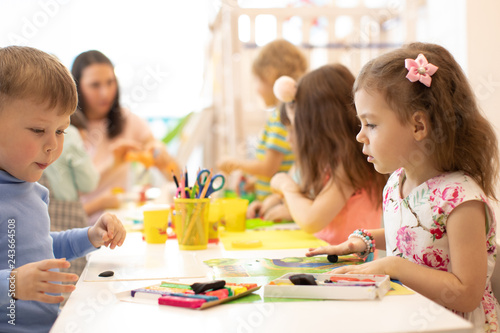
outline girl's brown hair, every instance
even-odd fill
[[[476,181],[490,198],[496,199],[494,190],[498,176],[498,167],[499,161],[496,135],[491,125],[480,111],[474,94],[462,69],[450,53],[439,45],[424,43],[413,43],[372,60],[363,67],[353,87],[354,93],[360,89],[382,93],[390,107],[395,111],[397,116],[402,123],[408,122],[413,113],[419,111],[424,112],[430,123],[430,133],[426,145],[426,153],[432,157],[438,170],[444,172],[463,171]],[[430,62],[439,68],[432,77],[431,87],[427,87],[419,82],[410,82],[406,77],[408,71],[405,67],[405,58],[415,59],[421,53]]]
[[[333,178],[338,167],[342,167],[348,179],[333,179],[333,181],[350,183],[356,190],[365,189],[370,194],[372,201],[381,205],[383,188],[386,182],[387,177],[376,172],[372,165],[368,163],[362,152],[362,145],[355,140],[360,127],[360,123],[354,108],[352,96],[352,89],[355,79],[351,72],[343,65],[336,64],[321,67],[307,74],[298,82],[295,100],[291,106],[295,109],[295,116],[293,132],[294,138],[294,147],[297,157],[296,162],[299,168],[301,177],[301,192],[308,197],[315,196],[320,193],[325,184],[325,174],[329,173]],[[285,113],[281,108],[282,122],[286,125],[291,125]]]
[[[78,102],[75,84],[71,75],[68,70],[56,57],[34,48],[19,46],[8,46],[10,47],[0,48],[0,111],[9,99],[26,99],[41,103],[48,103],[49,108],[60,107],[63,114],[70,114],[74,112]]]

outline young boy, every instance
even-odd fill
[[[56,58],[36,49],[25,47],[13,46],[0,49],[0,308],[0,332],[48,332],[58,315],[58,305],[64,298],[59,294],[73,291],[75,286],[61,283],[78,280],[78,275],[58,272],[60,268],[69,268],[69,260],[82,256],[103,245],[114,248],[123,244],[126,233],[121,223],[114,215],[104,214],[93,227],[51,233],[48,211],[48,190],[37,183],[44,169],[60,156],[64,140],[64,130],[70,125],[70,117],[77,105],[76,87],[70,73]]]
[[[300,50],[293,44],[285,40],[279,39],[269,43],[262,48],[253,63],[252,71],[257,81],[257,91],[268,108],[274,108],[269,115],[265,127],[260,135],[256,151],[256,160],[244,160],[233,158],[223,158],[218,164],[218,168],[225,173],[230,173],[236,170],[241,170],[246,173],[256,176],[257,180],[255,187],[257,200],[262,201],[271,193],[269,181],[278,172],[287,172],[293,164],[294,158],[290,145],[286,138],[288,134],[287,129],[281,124],[279,111],[277,107],[278,101],[274,95],[273,90],[274,83],[279,77],[286,75],[298,80],[307,71],[307,60]]]

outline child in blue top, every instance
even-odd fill
[[[357,113],[362,125],[356,139],[363,144],[363,152],[379,173],[392,173],[384,189],[383,214],[385,229],[356,231],[343,243],[309,251],[308,255],[326,254],[369,253],[375,247],[387,250],[387,257],[357,266],[345,266],[332,272],[339,273],[387,274],[423,295],[448,308],[473,323],[477,332],[499,332],[500,305],[492,292],[490,279],[494,270],[496,254],[496,222],[492,206],[487,198],[496,199],[494,190],[498,176],[498,152],[496,135],[491,125],[480,112],[473,92],[463,71],[450,53],[436,44],[414,43],[372,60],[362,68],[353,88]]]
[[[114,248],[123,244],[126,234],[121,222],[113,215],[105,213],[92,228],[73,229],[63,232],[50,232],[50,222],[48,212],[48,190],[37,182],[45,169],[61,155],[64,139],[64,130],[69,126],[70,116],[77,106],[77,92],[71,74],[56,58],[36,49],[25,47],[12,46],[0,49],[0,266],[0,332],[48,332],[58,315],[58,305],[63,299],[60,293],[73,291],[75,286],[61,283],[77,280],[77,275],[59,272],[59,269],[69,267],[69,260],[79,257],[103,245]]]

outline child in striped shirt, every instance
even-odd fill
[[[285,40],[276,40],[263,47],[253,64],[252,70],[257,80],[257,91],[264,101],[267,107],[272,108],[264,128],[259,138],[255,160],[248,160],[233,158],[226,158],[218,163],[218,167],[222,172],[229,173],[240,170],[247,174],[256,176],[256,182],[255,187],[257,200],[264,200],[270,193],[269,180],[278,172],[287,172],[294,163],[294,157],[289,143],[286,139],[288,134],[286,127],[281,122],[279,109],[275,106],[279,103],[273,92],[273,84],[280,76],[287,75],[297,80],[306,72],[307,62],[304,55],[296,46]]]

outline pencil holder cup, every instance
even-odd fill
[[[174,199],[175,211],[175,229],[180,250],[201,250],[207,248],[209,227],[208,220],[210,199],[179,199]]]
[[[169,221],[170,211],[170,207],[167,205],[150,205],[143,207],[144,225],[144,238],[147,243],[152,244],[158,244],[165,243],[167,239],[167,229]]]
[[[223,203],[224,217],[223,217],[225,225],[225,230],[230,232],[237,231],[246,231],[246,214],[249,202],[247,199],[237,198],[224,198]]]

